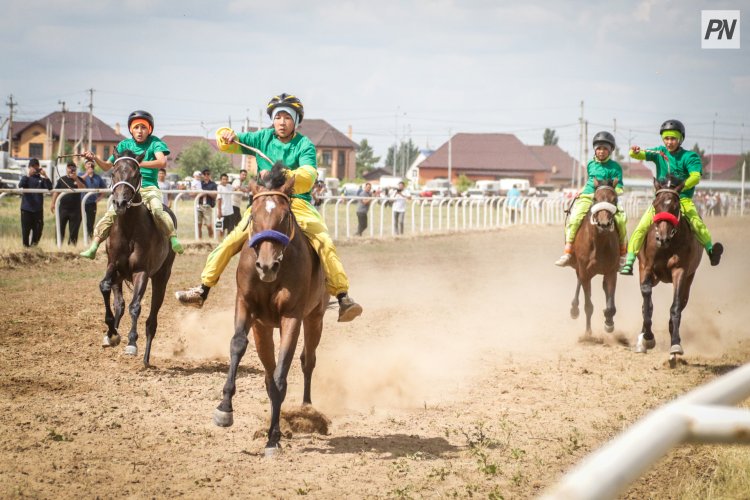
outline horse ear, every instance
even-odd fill
[[[654,177],[653,180],[654,186],[656,190],[658,190],[662,187],[660,183],[656,177]]]
[[[257,195],[258,191],[259,193],[260,188],[258,184],[255,180],[251,180],[248,182],[248,186],[253,196]]]
[[[618,184],[620,179],[618,177],[614,177],[616,178],[612,179],[611,184],[612,187],[617,187]]]
[[[684,189],[685,183],[684,181],[679,184],[679,185],[674,188],[675,191],[679,193]]]
[[[286,194],[290,196],[294,193],[294,187],[295,179],[294,175],[291,175],[286,181],[280,190]]]
[[[134,159],[140,164],[143,160],[145,157],[145,153],[139,155]]]
[[[597,188],[598,188],[600,184],[599,180],[595,178],[593,182],[594,183],[594,187]]]
[[[118,148],[114,148],[113,153],[112,153],[115,160],[119,159],[121,155],[120,154],[117,149]]]

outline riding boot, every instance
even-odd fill
[[[184,249],[182,245],[179,241],[176,236],[172,236],[171,238],[170,236],[170,241],[171,247],[174,252],[178,254],[182,254],[184,253]]]
[[[95,258],[98,248],[100,244],[98,241],[94,240],[89,248],[78,254],[81,256],[92,260],[95,259]]]
[[[351,321],[360,315],[363,311],[362,306],[358,304],[345,292],[338,295],[337,297],[339,304],[339,313],[338,322],[347,322]]]
[[[633,267],[636,257],[637,256],[633,253],[628,252],[626,256],[626,260],[624,264],[619,271],[620,275],[624,275],[633,276]]]
[[[188,289],[189,290],[179,291],[175,292],[175,297],[182,305],[200,308],[202,308],[211,288],[203,284],[202,285]]]
[[[556,266],[563,267],[570,265],[570,260],[571,262],[573,248],[571,243],[566,243],[563,255],[554,263]]]
[[[717,242],[713,245],[711,249],[707,251],[710,261],[711,266],[715,266],[719,264],[723,253],[723,245]]]

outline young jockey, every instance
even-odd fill
[[[581,193],[577,198],[572,208],[565,230],[566,242],[563,255],[556,261],[555,265],[562,267],[570,263],[575,237],[577,232],[593,202],[595,187],[594,180],[605,182],[618,179],[618,183],[615,189],[619,197],[623,191],[622,179],[623,175],[621,166],[610,157],[616,146],[614,136],[608,132],[603,131],[596,134],[593,139],[593,145],[595,152],[595,157],[587,165],[588,180]],[[619,206],[614,218],[620,241],[620,265],[624,264],[627,240],[627,216]]]
[[[166,157],[170,152],[167,146],[161,139],[152,135],[154,123],[152,115],[146,111],[138,110],[130,114],[128,120],[128,127],[133,139],[126,139],[120,142],[116,147],[118,154],[130,149],[135,155],[145,154],[144,158],[140,165],[142,180],[140,192],[144,204],[150,211],[161,229],[169,238],[172,249],[177,253],[182,254],[184,250],[177,238],[175,228],[171,217],[162,209],[162,194],[158,186],[158,172],[160,168],[165,168],[167,163]],[[110,229],[116,217],[114,209],[110,208],[95,226],[92,245],[79,255],[94,260],[99,245],[108,237]],[[113,168],[115,159],[114,154],[105,162],[90,151],[86,151],[82,154],[86,159],[95,161],[103,170],[107,171]]]
[[[666,121],[661,125],[660,132],[664,146],[658,146],[652,150],[644,151],[638,146],[631,147],[630,156],[635,159],[646,160],[656,164],[656,179],[665,179],[669,173],[684,184],[680,197],[681,213],[687,219],[694,234],[706,250],[712,266],[718,265],[724,248],[721,243],[712,244],[712,239],[692,200],[695,186],[699,183],[702,172],[702,167],[699,155],[694,152],[683,149],[681,145],[685,138],[685,127],[679,120],[671,119]],[[620,274],[627,275],[633,275],[633,266],[636,256],[641,249],[645,241],[647,233],[652,223],[655,212],[654,207],[650,206],[633,232],[629,241],[626,261],[620,270]]]
[[[291,207],[297,222],[319,256],[326,278],[326,285],[329,293],[337,298],[339,303],[339,322],[351,321],[362,313],[362,307],[348,296],[349,282],[326,226],[320,215],[311,204],[311,191],[317,176],[315,147],[308,138],[296,132],[296,127],[303,120],[304,110],[299,98],[283,93],[272,98],[267,106],[267,112],[273,123],[273,128],[239,134],[228,128],[220,128],[216,133],[217,143],[221,151],[238,154],[254,154],[233,142],[237,140],[264,153],[273,162],[281,161],[288,169],[287,174],[295,177],[294,192]],[[182,304],[201,308],[211,288],[217,283],[221,274],[233,256],[241,251],[249,236],[251,209],[248,208],[237,226],[209,255],[201,276],[201,286],[177,292],[176,297]],[[256,154],[259,173],[261,177],[274,166]]]

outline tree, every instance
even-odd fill
[[[359,145],[359,148],[356,155],[356,178],[362,178],[364,173],[373,169],[380,160],[379,156],[374,156],[374,151],[366,139],[362,139]]]
[[[471,187],[475,183],[471,179],[464,174],[460,174],[456,181],[456,190],[460,193],[464,192]]]
[[[559,139],[556,135],[556,131],[553,129],[545,128],[543,135],[543,143],[545,146],[550,145],[557,145]]]
[[[399,146],[397,152],[395,152],[395,146],[390,146],[388,150],[385,162],[386,167],[388,167],[392,169],[394,175],[405,175],[407,170],[418,156],[419,154],[419,149],[410,139],[407,141],[402,141]]]
[[[214,151],[207,141],[202,140],[193,143],[180,153],[176,160],[179,167],[179,172],[182,177],[190,177],[195,170],[201,171],[208,167],[211,171],[213,179],[218,179],[222,173],[228,173],[232,168],[232,163],[228,155]]]
[[[705,156],[705,150],[701,149],[698,144],[699,143],[695,143],[695,144],[691,150],[692,151],[698,154],[700,158],[701,164],[703,167],[704,171],[705,171],[708,164],[707,160]]]

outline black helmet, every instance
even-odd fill
[[[685,127],[681,121],[674,119],[669,119],[662,124],[660,128],[660,136],[666,131],[678,131],[682,136],[683,142],[686,136]]]
[[[149,112],[142,110],[136,110],[129,115],[128,120],[128,130],[130,130],[132,122],[136,119],[140,118],[146,120],[149,124],[152,131],[154,127],[154,121],[153,117]]]
[[[615,139],[613,135],[606,131],[600,131],[594,135],[592,143],[595,148],[598,143],[605,143],[610,145],[612,151],[614,151],[616,147],[616,143]]]
[[[269,117],[272,117],[273,110],[280,106],[289,107],[295,110],[298,115],[298,123],[302,122],[304,115],[304,108],[300,100],[296,96],[285,93],[274,96],[269,102],[267,106],[267,112]]]

